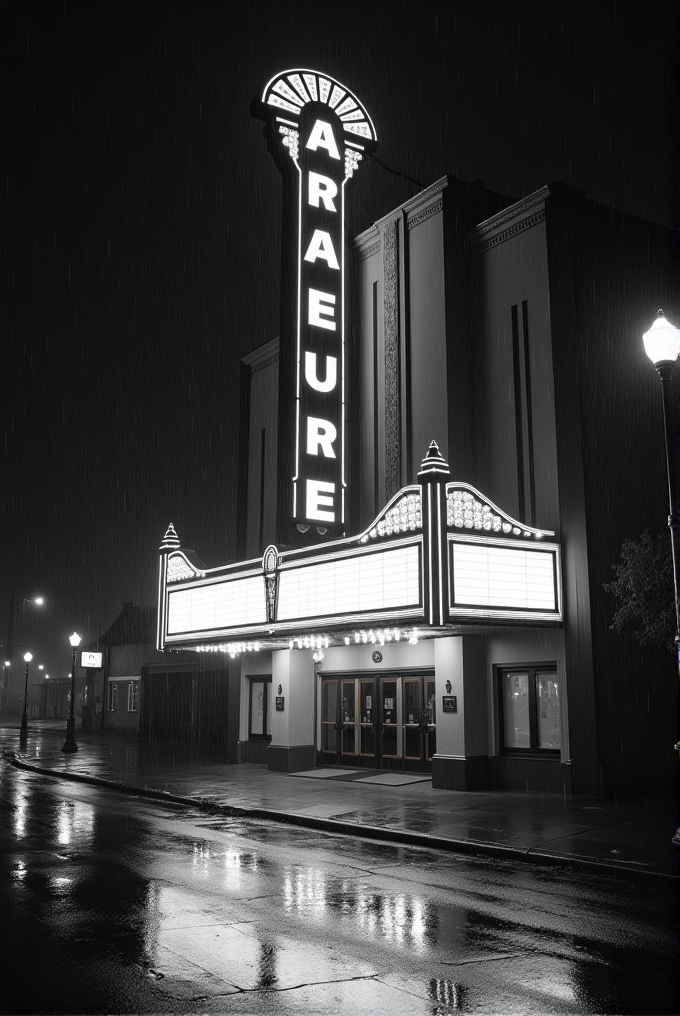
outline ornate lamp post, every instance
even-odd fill
[[[680,331],[667,321],[661,309],[653,325],[643,336],[645,351],[654,364],[661,381],[663,408],[667,474],[670,512],[668,522],[670,530],[674,580],[676,632],[676,647],[680,650],[680,606],[678,598],[680,586],[680,509],[674,459],[675,454],[671,406],[670,383],[673,366],[680,351]]]
[[[25,687],[24,706],[21,723],[20,732],[20,741],[25,743],[27,739],[27,696],[28,684],[29,664],[33,657],[30,652],[26,652],[23,657],[25,661]]]
[[[75,701],[75,681],[77,650],[82,638],[75,632],[69,638],[72,650],[71,689],[69,715],[67,722],[66,738],[61,752],[73,753],[78,751],[78,746],[75,739],[75,717],[74,713]]]

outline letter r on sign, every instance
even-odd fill
[[[307,454],[318,455],[318,449],[320,448],[323,456],[329,458],[336,458],[335,452],[331,444],[337,439],[337,429],[331,422],[326,420],[308,417],[307,422]]]
[[[323,204],[326,211],[337,212],[333,199],[337,196],[338,188],[335,182],[330,178],[312,171],[310,171],[308,177],[308,200],[310,205],[316,207],[320,207],[320,200]]]

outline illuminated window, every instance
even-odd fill
[[[131,681],[128,686],[127,708],[128,712],[136,712],[138,709],[138,701],[139,681]]]
[[[532,665],[527,667],[499,668],[499,707],[501,746],[503,752],[509,754],[558,754],[561,747],[561,725],[558,682],[555,665]]]
[[[257,675],[249,678],[250,687],[249,700],[249,740],[271,740],[271,714],[272,682],[270,676]]]
[[[108,696],[108,711],[115,711],[117,703],[117,695],[118,687],[117,683],[109,683]]]

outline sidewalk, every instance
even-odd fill
[[[208,757],[197,760],[190,752],[167,745],[150,746],[136,738],[122,738],[77,732],[78,754],[61,754],[65,721],[32,722],[29,727],[26,749],[20,750],[18,727],[0,727],[0,746],[4,759],[18,768],[131,793],[245,817],[285,822],[322,830],[445,851],[504,858],[613,875],[625,879],[656,879],[677,885],[680,874],[680,850],[670,842],[677,823],[676,800],[643,797],[616,802],[547,794],[511,792],[456,792],[432,789],[430,778],[420,775],[401,777],[418,782],[403,782],[391,774],[352,770],[314,770],[305,774],[279,774],[253,764],[233,765]]]

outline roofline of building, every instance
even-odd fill
[[[379,219],[370,227],[357,236],[352,242],[352,246],[361,254],[380,237],[384,226],[402,216],[406,217],[408,225],[415,224],[413,221],[416,215],[426,210],[426,206],[430,206],[437,201],[438,197],[451,182],[453,178],[445,175],[421,191],[413,197],[404,202]]]
[[[256,348],[249,353],[240,358],[240,362],[250,367],[253,372],[265,367],[278,358],[279,348],[279,338],[277,335],[275,338]]]

